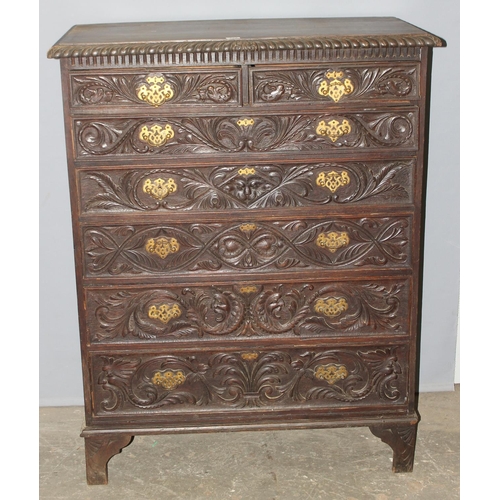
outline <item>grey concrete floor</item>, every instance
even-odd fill
[[[83,422],[83,407],[40,407],[40,471],[39,499],[138,500],[196,500],[200,499],[229,500],[286,500],[291,499],[316,500],[390,500],[407,499],[444,500],[460,498],[459,472],[460,450],[459,385],[454,392],[428,393],[421,394],[419,410],[422,418],[418,431],[414,469],[412,473],[394,474],[391,469],[392,450],[366,428],[249,432],[147,436],[138,436],[119,454],[113,457],[108,464],[109,482],[107,486],[87,486],[85,476],[84,443],[79,435]]]

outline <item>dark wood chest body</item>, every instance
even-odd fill
[[[412,471],[418,416],[415,401],[418,341],[422,223],[430,50],[442,40],[394,18],[116,24],[73,27],[48,53],[61,61],[85,391],[87,476],[89,484],[107,483],[107,461],[137,434],[347,426],[367,426],[394,449],[394,471]]]

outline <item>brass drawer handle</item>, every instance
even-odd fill
[[[348,304],[344,297],[339,299],[335,298],[328,298],[326,299],[318,299],[315,304],[314,308],[315,312],[322,314],[329,317],[336,317],[348,309]]]
[[[320,121],[316,129],[316,132],[318,135],[327,137],[333,142],[337,141],[341,137],[350,133],[351,131],[351,127],[348,120],[344,119],[341,123],[335,119],[331,119],[328,123],[324,120]]]
[[[154,305],[151,306],[148,311],[148,316],[153,319],[156,319],[166,324],[172,319],[180,317],[181,311],[178,304],[163,304],[157,307]]]
[[[329,385],[333,385],[338,381],[344,379],[349,375],[347,369],[344,365],[336,364],[330,364],[326,365],[318,365],[315,370],[314,376],[320,380],[325,380]]]
[[[186,377],[183,371],[179,370],[175,372],[169,370],[164,372],[155,372],[151,380],[153,384],[161,386],[167,390],[172,390],[184,383],[186,379]]]
[[[331,253],[335,253],[337,249],[338,249],[349,244],[349,238],[346,232],[338,233],[333,231],[326,233],[320,233],[316,240],[316,245],[320,247],[327,248]]]
[[[141,100],[155,107],[157,107],[169,100],[174,96],[174,92],[171,86],[167,83],[165,83],[165,78],[160,74],[151,74],[146,79],[147,84],[144,84],[137,88],[137,97]]]
[[[326,79],[321,80],[318,90],[319,95],[328,96],[335,102],[337,102],[345,95],[349,95],[355,90],[351,80],[347,78],[344,78],[344,73],[341,71],[330,71],[325,74]]]
[[[147,252],[158,255],[161,259],[165,259],[169,254],[177,252],[179,250],[180,246],[178,242],[175,238],[169,238],[161,237],[159,238],[152,238],[148,240],[145,247]]]
[[[146,126],[143,126],[139,134],[139,139],[144,142],[153,147],[161,147],[174,137],[174,133],[173,129],[171,125],[167,124],[163,127],[157,124],[150,127]]]
[[[321,187],[325,187],[329,189],[333,193],[340,187],[346,185],[350,183],[350,178],[347,172],[343,171],[339,173],[333,170],[327,173],[325,172],[320,172],[317,177],[316,184]]]
[[[167,180],[160,178],[158,178],[153,181],[150,179],[145,179],[143,186],[143,191],[148,194],[153,198],[160,201],[162,200],[170,194],[177,191],[177,186],[174,179],[170,178]]]

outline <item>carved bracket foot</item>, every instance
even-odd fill
[[[107,465],[110,459],[118,453],[131,442],[133,436],[127,435],[104,435],[102,436],[85,437],[85,444],[86,467],[87,481],[88,485],[104,485],[108,483],[108,474]]]
[[[387,427],[383,426],[370,426],[370,431],[393,449],[393,464],[392,468],[393,472],[412,472],[413,468],[417,427],[416,423],[415,425],[407,425]]]

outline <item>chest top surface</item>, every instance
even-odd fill
[[[165,22],[120,23],[107,24],[77,25],[71,28],[48,52],[48,58],[60,58],[80,56],[108,55],[112,53],[123,55],[142,53],[152,54],[173,51],[180,53],[197,52],[212,50],[232,51],[245,49],[249,47],[273,49],[277,51],[310,46],[315,48],[319,45],[334,48],[345,48],[443,46],[444,42],[438,37],[399,19],[392,17],[367,17],[365,18],[316,18],[294,19],[253,19]]]

